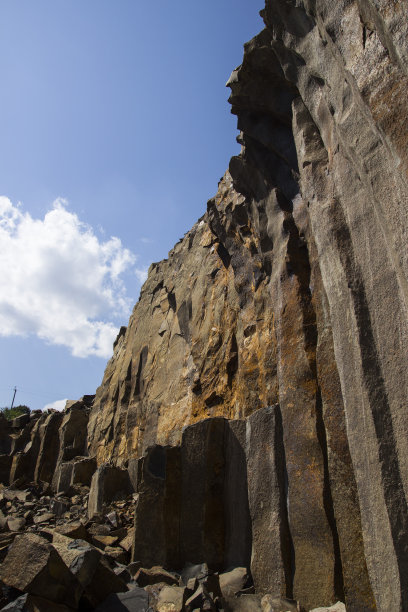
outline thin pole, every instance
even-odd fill
[[[17,390],[16,386],[15,388],[14,386],[14,393],[11,406],[11,410],[13,407],[15,398]]]

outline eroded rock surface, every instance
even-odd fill
[[[407,394],[407,122],[406,96],[408,39],[405,3],[390,1],[267,1],[262,12],[266,28],[245,46],[244,62],[230,77],[232,112],[237,115],[242,153],[233,159],[205,215],[161,263],[153,265],[126,330],[119,337],[91,412],[89,432],[90,450],[101,462],[113,454],[119,464],[142,454],[150,445],[179,443],[183,426],[211,416],[240,419],[279,401],[280,410],[280,452],[287,502],[287,527],[295,565],[286,587],[288,593],[312,606],[345,598],[349,610],[407,609],[408,514],[405,493],[408,487],[406,398]]]

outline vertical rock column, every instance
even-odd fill
[[[239,566],[249,567],[251,551],[251,530],[247,489],[247,473],[245,447],[246,421],[228,421],[222,418],[214,418],[202,421],[184,429],[181,446],[177,447],[152,446],[143,458],[129,461],[130,476],[138,495],[135,512],[135,531],[133,551],[133,558],[148,566],[159,564],[171,568],[182,568],[185,563],[207,563],[210,568],[216,570]]]
[[[129,467],[130,476],[138,495],[135,510],[135,531],[132,557],[147,567],[158,565],[177,569],[180,565],[179,550],[180,546],[179,539],[180,505],[181,498],[180,493],[181,488],[180,477],[180,448],[155,445],[148,450],[143,458],[130,460]]]
[[[182,484],[182,500],[180,532],[181,550],[181,555],[184,560],[195,563],[199,563],[205,560],[210,567],[215,570],[223,570],[224,558],[225,528],[224,501],[225,464],[224,446],[225,440],[225,420],[221,418],[215,418],[202,421],[185,429],[182,440],[181,449]]]
[[[289,522],[294,551],[293,597],[309,608],[343,599],[342,570],[338,550],[338,539],[333,512],[331,496],[327,480],[327,460],[324,440],[320,391],[316,379],[316,347],[317,339],[316,318],[311,300],[310,283],[310,271],[307,248],[303,244],[292,214],[287,213],[283,226],[287,239],[287,253],[277,286],[276,325],[279,351],[278,368],[280,405],[282,411],[283,435],[287,465]]]
[[[256,589],[261,593],[271,593],[286,596],[292,594],[293,555],[291,538],[289,533],[286,503],[286,483],[285,460],[282,431],[282,421],[279,405],[255,412],[246,420],[246,445],[248,480],[248,491],[252,538],[251,571]]]

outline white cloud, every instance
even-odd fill
[[[142,284],[146,281],[148,273],[148,268],[135,268],[135,274],[141,284]]]
[[[67,400],[68,399],[63,399],[61,400],[57,400],[51,403],[45,405],[43,409],[45,411],[49,409],[53,409],[59,411],[60,411],[64,410]]]
[[[74,356],[83,357],[94,355],[106,358],[112,354],[112,345],[119,327],[113,322],[117,316],[122,319],[128,315],[131,305],[121,275],[134,267],[136,256],[123,246],[118,238],[113,237],[104,242],[100,241],[90,226],[81,222],[77,215],[66,209],[67,204],[62,198],[55,201],[51,210],[41,219],[34,219],[18,205],[14,205],[7,197],[0,196],[0,335],[6,336],[34,334],[50,343],[68,346]],[[135,274],[140,281],[143,276],[143,270],[135,269]]]

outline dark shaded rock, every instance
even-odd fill
[[[223,569],[225,540],[224,495],[225,461],[224,449],[225,437],[225,422],[223,418],[206,420],[186,428],[183,433],[181,448],[182,491],[183,503],[181,507],[180,532],[180,544],[182,559],[186,561],[199,562],[205,560],[209,567],[216,570]]]
[[[135,587],[130,592],[111,595],[101,604],[96,608],[95,612],[116,612],[120,610],[131,612],[147,612],[148,608],[149,608],[148,593],[143,589]]]
[[[138,495],[135,507],[134,540],[132,558],[139,560],[147,567],[157,565],[177,568],[180,564],[180,539],[179,526],[181,497],[180,474],[180,448],[155,446],[149,449],[144,457],[139,460],[137,466],[133,464],[134,482],[137,482],[137,491]]]
[[[0,454],[0,483],[5,484],[3,485],[8,485],[10,480],[10,473],[12,462],[12,456],[7,454]]]
[[[193,579],[199,581],[207,577],[210,572],[207,564],[205,563],[199,564],[195,564],[187,563],[183,568],[181,572],[181,579],[183,584],[188,586],[189,581]]]
[[[108,464],[101,465],[93,476],[89,495],[88,506],[88,517],[90,518],[102,513],[105,505],[116,499],[126,498],[132,491],[132,487],[127,470],[123,470]]]
[[[64,537],[60,537],[53,541],[53,545],[60,555],[66,565],[78,581],[82,588],[82,594],[81,601],[94,608],[111,594],[114,593],[127,591],[127,587],[125,583],[110,567],[100,551],[89,543],[82,540],[71,540]]]
[[[18,597],[0,609],[12,612],[27,612],[27,608],[26,604],[27,602],[27,598],[30,596],[27,594],[23,594]]]
[[[225,435],[225,468],[224,499],[224,508],[226,528],[225,537],[224,568],[249,566],[251,557],[252,535],[252,529],[248,497],[247,454],[247,425],[245,421],[234,420],[228,422]]]
[[[14,429],[20,429],[24,427],[30,422],[30,414],[26,413],[28,414],[23,414],[15,418],[11,421],[11,427]]]
[[[58,604],[52,601],[36,596],[29,594],[20,597],[12,603],[17,606],[16,608],[7,606],[5,609],[28,612],[73,612],[74,609],[62,604]]]
[[[11,436],[11,428],[10,423],[5,417],[1,411],[0,416],[0,453],[1,455],[5,454],[9,454],[11,450],[12,441]]]
[[[75,485],[79,484],[89,486],[91,485],[92,477],[97,468],[96,459],[89,457],[76,457],[73,461],[73,465],[72,484]]]
[[[40,444],[37,461],[35,466],[34,475],[35,482],[41,481],[51,483],[54,474],[58,456],[59,448],[59,431],[63,418],[63,413],[57,412],[53,412],[47,416],[44,422],[39,425],[38,433]]]
[[[78,522],[69,522],[55,528],[55,532],[75,540],[75,539],[79,539],[88,540],[88,534],[86,529],[82,523]]]
[[[0,568],[0,578],[6,584],[22,591],[45,598],[57,603],[64,603],[73,608],[77,606],[82,590],[79,584],[67,567],[53,546],[46,540],[34,534],[27,534],[16,537],[14,542]]]
[[[0,563],[4,560],[8,553],[9,549],[9,547],[13,542],[15,538],[18,534],[15,532],[11,533],[5,533],[0,535]]]
[[[63,514],[67,512],[70,506],[69,502],[68,500],[58,499],[53,499],[50,503],[50,509],[52,513],[58,517],[62,516]]]
[[[89,394],[81,397],[80,399],[87,408],[91,408],[94,400],[95,399],[95,395],[89,395]]]

